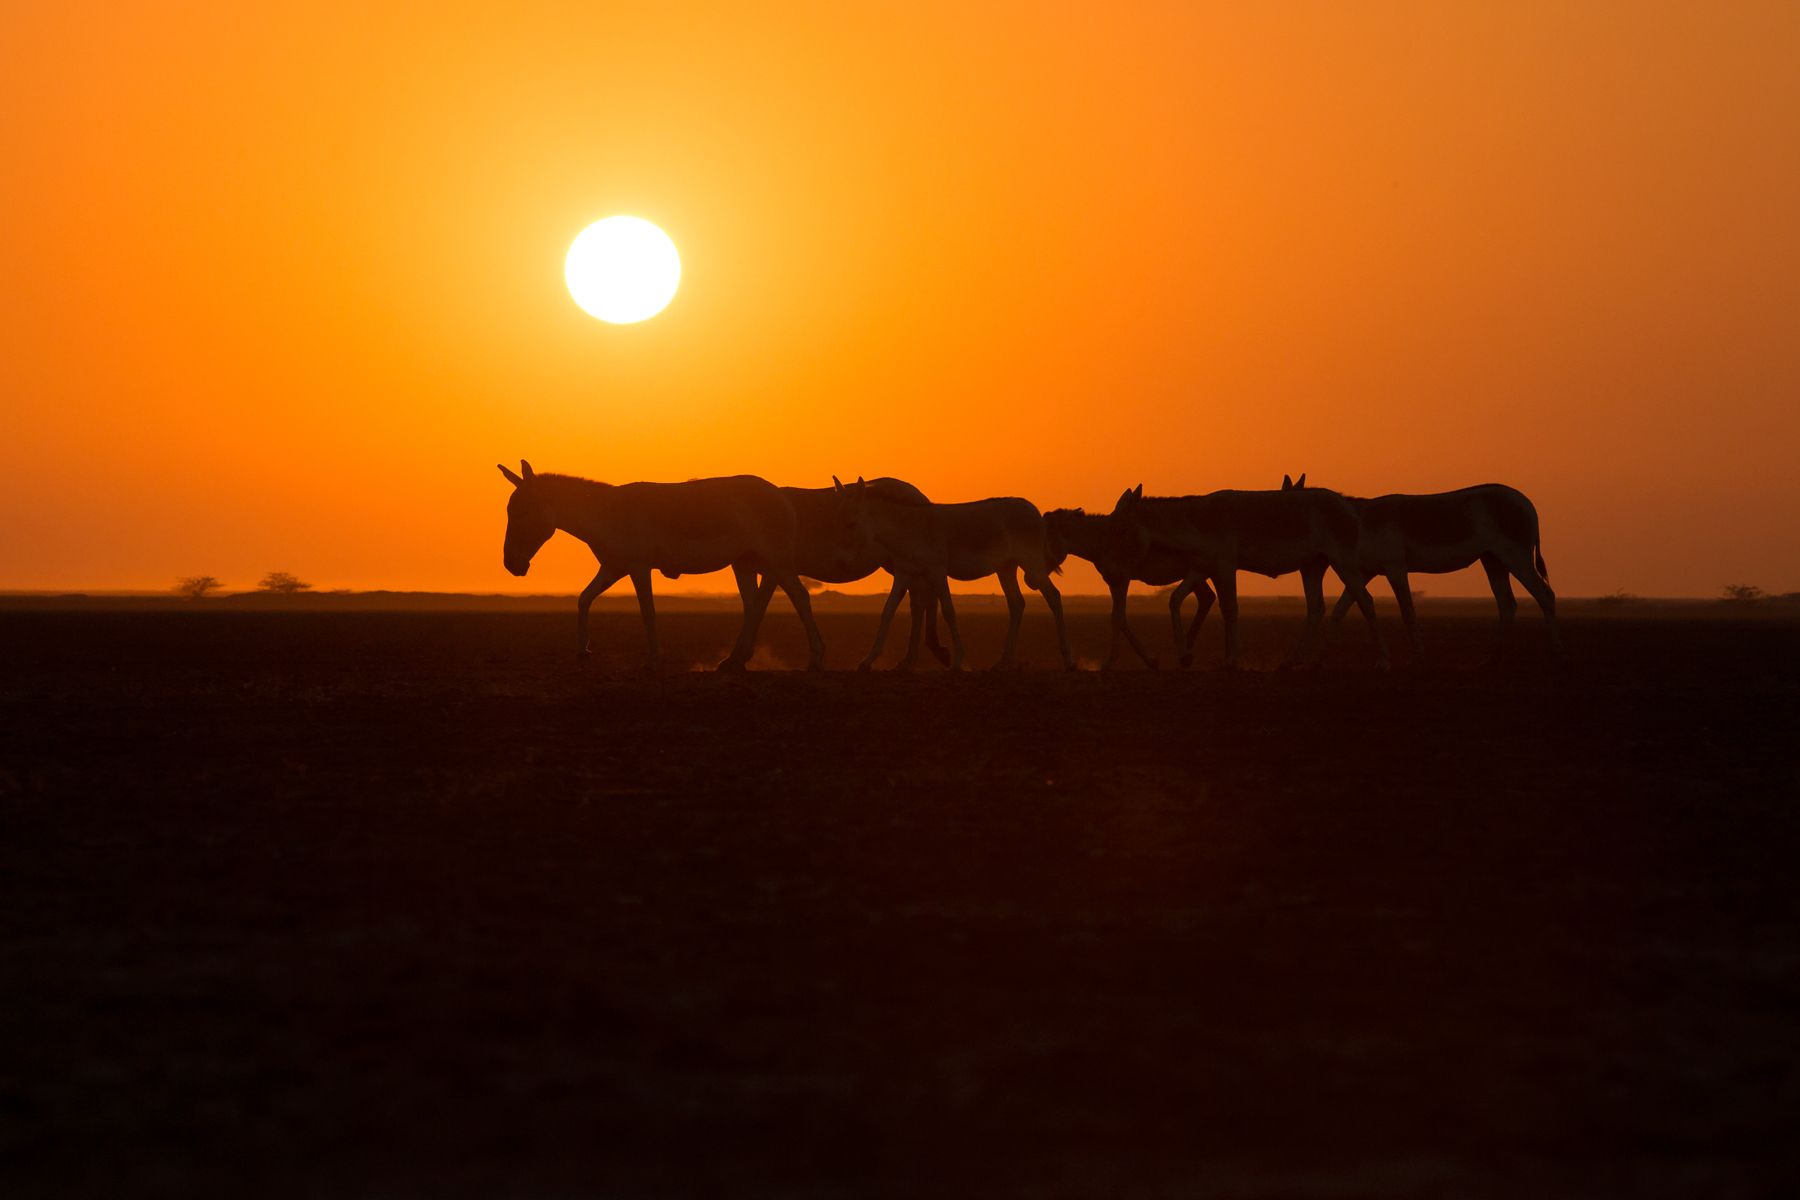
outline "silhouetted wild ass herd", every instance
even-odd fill
[[[1284,665],[1317,662],[1324,651],[1324,574],[1329,568],[1343,583],[1334,624],[1355,604],[1367,621],[1381,667],[1389,663],[1365,581],[1385,577],[1395,593],[1416,661],[1422,653],[1408,576],[1483,565],[1496,598],[1503,637],[1517,608],[1510,581],[1516,577],[1543,610],[1551,652],[1563,654],[1534,505],[1514,488],[1492,483],[1443,493],[1353,498],[1284,477],[1280,491],[1229,490],[1181,497],[1145,497],[1141,485],[1126,491],[1109,514],[1062,508],[1043,513],[1029,501],[1006,496],[950,505],[932,502],[916,487],[892,477],[817,488],[778,487],[753,475],[616,486],[567,475],[538,474],[523,460],[519,474],[499,466],[512,485],[503,555],[508,572],[524,577],[537,550],[560,528],[589,545],[601,567],[578,600],[578,654],[588,658],[588,616],[593,601],[623,577],[633,581],[647,637],[650,668],[659,660],[651,577],[733,570],[744,607],[738,641],[718,669],[743,669],[753,652],[760,625],[776,586],[788,594],[804,625],[810,646],[809,669],[822,669],[824,647],[802,579],[847,584],[884,569],[894,578],[863,671],[878,659],[903,594],[911,598],[912,631],[902,668],[916,662],[923,634],[939,659],[960,670],[965,655],[948,582],[998,577],[1011,617],[999,668],[1014,666],[1024,606],[1018,579],[1041,594],[1054,619],[1064,667],[1075,669],[1054,576],[1070,553],[1093,563],[1111,591],[1112,637],[1106,665],[1116,664],[1123,638],[1149,667],[1157,663],[1126,622],[1125,601],[1131,582],[1167,587],[1175,652],[1183,666],[1192,664],[1194,640],[1216,599],[1225,627],[1226,667],[1240,659],[1236,573],[1301,574],[1307,602],[1306,630]],[[953,645],[947,654],[938,642],[935,618],[940,607]],[[1198,608],[1184,634],[1181,606],[1194,595]]]

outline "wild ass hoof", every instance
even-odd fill
[[[951,662],[951,655],[949,651],[941,646],[930,648],[930,651],[940,664],[945,666],[949,666]]]
[[[861,673],[867,673],[871,671],[875,660],[871,658],[866,658],[858,664],[856,670]]]
[[[591,662],[593,656],[590,650],[584,649],[577,652],[575,659],[575,665],[579,668],[588,666]]]
[[[1194,660],[1194,655],[1190,652],[1181,654],[1178,661],[1181,669],[1189,669],[1193,666]]]
[[[746,665],[744,660],[729,656],[725,659],[720,661],[715,668],[716,672],[729,673],[741,673],[746,671]]]
[[[807,673],[823,673],[825,669],[823,659],[820,658],[809,659],[806,669]]]

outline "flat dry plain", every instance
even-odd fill
[[[1800,1188],[1800,773],[1800,621],[1772,609],[1567,606],[1571,670],[1546,670],[1536,617],[1522,618],[1510,667],[1482,670],[1492,622],[1481,605],[1426,604],[1434,663],[1380,677],[1353,625],[1323,672],[1054,672],[1047,620],[1033,602],[1024,670],[996,674],[696,673],[731,641],[735,617],[697,605],[663,616],[671,671],[638,676],[639,633],[628,601],[598,619],[596,669],[574,670],[570,613],[181,610],[0,611],[0,1192],[34,1195],[581,1196],[1753,1197]],[[1248,608],[1252,666],[1266,667],[1299,629],[1295,603]],[[834,666],[855,661],[872,617],[846,606],[823,615]],[[797,661],[802,648],[791,612],[776,608],[764,665]],[[998,653],[999,608],[963,607],[975,658]],[[1085,658],[1104,647],[1105,616],[1089,604],[1072,621]],[[1167,636],[1150,602],[1140,628]]]

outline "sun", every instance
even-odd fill
[[[585,228],[572,243],[565,259],[565,278],[571,296],[584,311],[601,320],[618,325],[640,322],[661,312],[671,301],[680,283],[681,263],[677,249],[667,234],[652,222],[634,216],[618,215],[602,219]]]

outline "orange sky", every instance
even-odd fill
[[[203,571],[241,588],[279,567],[323,586],[573,591],[593,572],[586,549],[559,537],[525,582],[501,569],[505,459],[617,481],[751,471],[785,484],[895,473],[945,500],[1018,493],[1043,505],[1108,505],[1129,483],[1168,493],[1276,484],[1285,470],[1359,494],[1510,481],[1537,499],[1552,578],[1563,593],[1713,594],[1727,581],[1800,589],[1800,4],[1680,4],[1080,6],[955,4],[676,7],[437,5],[373,16],[361,5],[12,5],[0,45],[0,506],[0,588],[152,588]],[[566,245],[592,219],[620,211],[658,221],[682,249],[683,289],[666,313],[637,327],[603,326],[573,306],[560,279]],[[1484,591],[1464,575],[1426,591]]]

